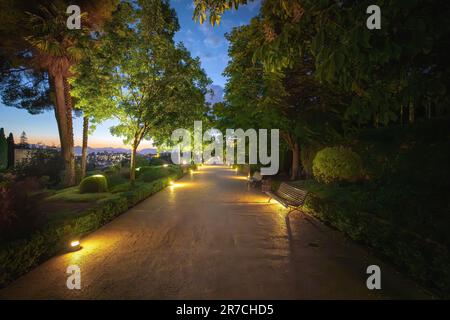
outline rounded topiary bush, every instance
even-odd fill
[[[319,151],[316,155],[313,161],[313,173],[316,179],[320,182],[326,183],[341,182],[355,182],[363,178],[363,168],[361,159],[359,155],[348,148],[344,147],[328,147]]]
[[[107,192],[108,188],[107,178],[105,176],[101,175],[94,175],[85,178],[82,180],[79,186],[79,192],[82,193],[98,193]]]

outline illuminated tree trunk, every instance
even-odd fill
[[[83,134],[82,149],[81,168],[81,178],[84,178],[86,174],[87,164],[87,158],[88,138],[89,123],[89,119],[87,116],[83,116]]]
[[[300,159],[300,153],[299,146],[298,142],[295,142],[292,150],[293,154],[292,157],[292,161],[291,180],[296,180],[298,176]]]
[[[134,180],[135,182],[136,160],[137,147],[136,143],[133,143],[132,148],[130,163],[130,180],[133,184]]]
[[[60,74],[56,74],[54,77],[54,85],[56,101],[55,115],[58,123],[58,127],[61,147],[61,153],[64,163],[65,170],[64,183],[67,186],[75,185],[75,170],[74,147],[73,135],[72,118],[72,108],[69,89],[67,80]]]

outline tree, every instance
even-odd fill
[[[3,128],[0,128],[0,170],[4,170],[7,168],[8,162],[7,164],[8,158],[8,153],[7,142]]]
[[[382,7],[383,24],[381,30],[369,30],[366,26],[366,9],[373,3],[369,0],[356,1],[314,0],[266,0],[262,4],[260,13],[265,34],[264,41],[255,53],[261,60],[265,68],[272,71],[292,68],[304,54],[314,57],[315,75],[320,81],[338,87],[353,96],[344,116],[361,124],[373,121],[375,126],[396,121],[407,107],[411,122],[414,118],[415,110],[420,102],[429,116],[431,105],[448,105],[448,93],[450,85],[449,64],[446,48],[450,46],[450,26],[448,22],[450,8],[445,0],[384,1]],[[218,23],[223,12],[248,2],[244,0],[197,0],[194,16],[202,22],[206,20],[208,15],[212,24]]]
[[[8,162],[7,168],[9,169],[14,167],[15,161],[15,147],[14,138],[12,133],[10,133],[7,139],[8,154],[7,159],[7,164]]]
[[[320,84],[314,77],[314,59],[309,56],[299,59],[291,69],[276,72],[265,69],[261,60],[254,57],[264,37],[261,26],[262,21],[258,18],[254,18],[249,25],[234,29],[227,37],[230,42],[229,55],[231,59],[224,73],[228,78],[225,90],[225,104],[216,106],[216,113],[219,123],[226,126],[235,126],[246,129],[251,128],[278,128],[285,145],[292,154],[291,179],[297,179],[300,161],[300,149],[317,139],[325,140],[330,139],[339,123],[336,110],[346,103],[344,98],[329,88]]]
[[[82,146],[81,167],[81,176],[85,177],[87,166],[87,157],[88,139],[89,133],[94,130],[97,124],[111,117],[114,110],[111,100],[114,94],[112,92],[113,88],[111,76],[112,72],[107,63],[105,66],[103,59],[99,58],[104,54],[104,48],[101,43],[101,36],[96,38],[97,45],[86,54],[83,59],[77,66],[73,68],[74,76],[70,81],[72,88],[72,93],[75,109],[81,111],[83,116]]]
[[[61,153],[65,163],[65,185],[71,185],[75,184],[75,170],[72,119],[72,103],[68,79],[71,75],[70,69],[82,58],[83,48],[91,38],[91,32],[96,29],[106,20],[117,1],[76,1],[78,5],[84,10],[81,16],[82,20],[82,28],[76,32],[68,29],[66,24],[67,16],[66,11],[68,6],[75,3],[71,1],[48,1],[44,0],[29,2],[21,2],[9,0],[0,1],[3,22],[0,28],[0,37],[4,40],[1,49],[3,57],[6,61],[1,64],[9,68],[4,73],[24,72],[25,76],[5,77],[16,81],[17,87],[24,87],[23,79],[29,77],[33,79],[46,79],[38,83],[49,87],[40,89],[25,89],[39,92],[39,97],[32,105],[24,106],[31,111],[36,109],[33,107],[48,108],[48,89],[52,93],[51,100],[55,107],[55,114],[57,121],[61,147]],[[26,98],[32,97],[32,92],[26,92]]]
[[[195,119],[201,119],[206,111],[204,98],[209,82],[197,59],[193,59],[182,44],[174,45],[173,36],[179,27],[175,12],[169,5],[168,1],[148,0],[135,3],[124,1],[119,6],[107,28],[100,56],[100,65],[109,72],[109,86],[104,90],[111,94],[109,101],[115,118],[119,120],[119,124],[111,128],[112,134],[123,137],[124,143],[131,146],[130,177],[132,182],[135,178],[136,152],[142,140],[151,138],[160,143],[168,139],[174,129],[184,127]]]
[[[19,146],[22,148],[27,148],[29,147],[28,140],[27,136],[25,131],[24,130],[21,134],[20,138],[20,142]]]

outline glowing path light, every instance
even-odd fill
[[[72,251],[76,251],[81,249],[81,245],[79,240],[73,240],[72,242],[71,240],[70,246],[70,250]]]

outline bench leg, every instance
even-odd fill
[[[300,211],[299,207],[291,207],[291,208],[288,213],[289,214],[292,212],[297,211],[301,213],[301,209]]]
[[[273,197],[269,197],[268,203],[270,203],[270,202],[272,198]]]

